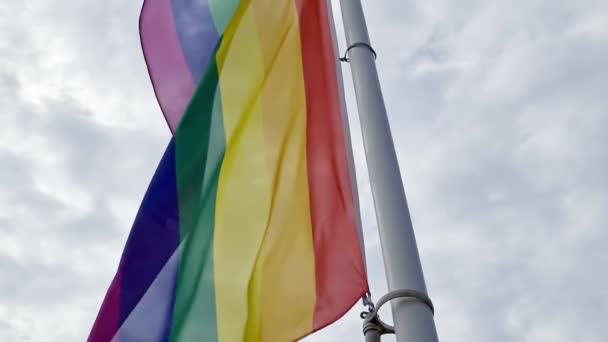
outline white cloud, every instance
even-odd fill
[[[433,0],[427,1],[369,1],[364,4],[374,47],[379,53],[378,65],[429,291],[437,309],[436,320],[440,338],[445,341],[601,341],[608,333],[602,319],[608,316],[607,257],[608,151],[604,130],[608,125],[608,111],[604,93],[608,86],[608,18],[606,1],[585,0],[576,2],[539,0],[502,2]],[[168,133],[155,101],[140,49],[137,26],[140,2],[108,1],[5,1],[0,5],[2,38],[0,47],[0,255],[0,339],[8,341],[80,341],[85,338],[112,275],[142,195],[164,149]],[[372,291],[376,299],[386,292],[381,258],[349,70],[344,68],[362,201]],[[306,340],[314,341],[361,340],[359,305],[345,319]],[[338,33],[344,50],[342,30],[338,19]]]

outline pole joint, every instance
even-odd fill
[[[364,335],[368,334],[371,331],[375,331],[379,335],[392,334],[396,333],[393,327],[385,323],[381,320],[376,312],[370,312],[366,313],[361,313],[364,318],[363,325],[363,331]]]
[[[381,307],[392,300],[400,298],[406,298],[420,301],[428,307],[433,315],[435,311],[432,301],[426,293],[414,290],[396,290],[389,293],[380,298],[380,300],[375,305],[369,296],[364,297],[364,304],[368,306],[368,312],[361,312],[360,317],[364,320],[363,325],[363,333],[365,335],[371,331],[375,331],[377,335],[391,334],[395,334],[395,330],[394,327],[382,321],[379,316],[378,312]]]
[[[366,342],[381,342],[381,336],[387,334],[396,334],[393,328],[381,321],[377,312],[374,304],[369,293],[364,297],[364,303],[367,307],[368,311],[361,312],[360,316],[363,320],[363,333]]]

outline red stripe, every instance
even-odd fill
[[[120,295],[121,273],[117,272],[104,299],[97,317],[87,340],[89,342],[106,342],[111,340],[116,332],[118,331],[120,323]]]
[[[360,249],[353,198],[341,110],[341,103],[337,77],[336,62],[328,10],[326,0],[296,0],[299,15],[307,109],[307,161],[315,256],[317,300],[315,308],[314,330],[318,330],[336,320],[348,311],[352,306],[368,289],[368,285]]]

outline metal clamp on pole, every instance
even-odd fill
[[[358,42],[349,46],[346,51],[343,57],[340,58],[340,61],[349,63],[350,61],[349,57],[348,59],[348,54],[350,50],[356,47],[364,47],[368,49],[374,56],[375,61],[377,58],[377,54],[376,52],[370,44],[362,42]]]
[[[400,298],[409,298],[416,299],[428,306],[434,316],[434,306],[429,296],[422,292],[413,290],[397,290],[389,293],[384,296],[380,299],[376,305],[376,311],[383,305],[392,300]]]
[[[398,290],[390,292],[381,298],[376,304],[370,303],[370,307],[369,312],[362,312],[360,316],[364,319],[363,326],[363,332],[367,342],[379,342],[382,335],[395,333],[394,327],[382,321],[378,314],[379,309],[385,304],[395,299],[404,298],[415,299],[425,304],[430,309],[432,314],[434,315],[434,306],[429,296],[422,292],[413,290]]]

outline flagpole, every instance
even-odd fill
[[[394,322],[394,331],[398,342],[438,342],[438,338],[433,315],[433,306],[428,296],[400,171],[375,63],[376,54],[371,46],[362,6],[360,0],[340,0],[342,14],[348,49],[346,54],[350,63],[355,91],[371,185],[383,255]],[[366,341],[379,341],[379,335],[375,329],[367,329]]]

